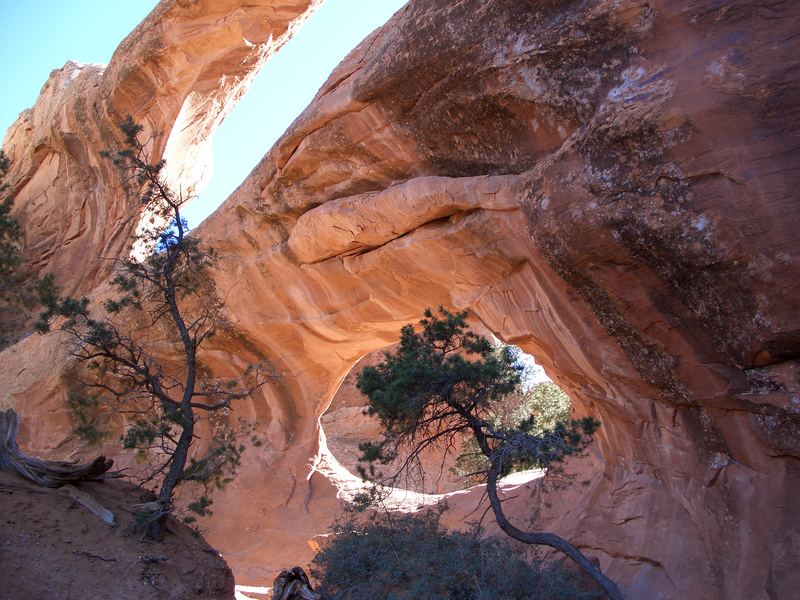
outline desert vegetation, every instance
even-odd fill
[[[213,250],[191,236],[180,211],[189,198],[171,189],[164,178],[165,161],[151,163],[145,142],[139,139],[143,128],[128,118],[120,124],[125,147],[102,155],[113,162],[139,210],[149,217],[149,225],[140,229],[132,243],[139,256],[117,261],[112,284],[117,293],[97,307],[87,298],[61,297],[50,279],[40,286],[40,298],[45,307],[36,326],[42,333],[54,328],[67,337],[70,355],[86,374],[69,388],[69,405],[76,417],[76,431],[88,442],[101,440],[103,416],[116,415],[124,422],[123,447],[135,451],[142,470],[135,477],[140,485],[157,490],[151,501],[138,506],[139,521],[150,537],[159,539],[167,516],[176,510],[173,500],[176,489],[182,484],[195,483],[199,491],[185,509],[200,516],[210,513],[209,489],[224,487],[235,473],[254,424],[244,423],[232,427],[227,417],[234,401],[248,397],[266,381],[267,375],[261,365],[251,365],[237,377],[226,380],[205,375],[198,364],[198,350],[220,330],[233,327],[225,322],[209,270],[217,259]],[[198,420],[209,419],[213,437],[203,454],[193,454]],[[185,521],[195,517],[185,513]]]
[[[468,331],[467,312],[453,313],[441,307],[436,315],[429,309],[416,330],[412,325],[403,326],[397,350],[386,354],[383,363],[364,369],[359,376],[358,387],[369,400],[368,413],[379,417],[384,438],[363,445],[361,473],[369,480],[391,486],[406,470],[415,468],[422,452],[431,447],[439,447],[444,452],[453,451],[457,436],[470,435],[485,460],[472,475],[485,477],[488,500],[498,525],[509,537],[523,544],[549,546],[568,556],[612,598],[622,598],[616,586],[572,544],[553,533],[525,531],[512,524],[505,514],[498,491],[498,480],[519,467],[560,465],[565,458],[581,453],[588,445],[600,423],[591,418],[558,420],[539,426],[535,415],[504,414],[502,407],[507,398],[520,394],[520,367],[509,347],[496,348],[487,338]],[[386,475],[379,466],[395,461],[402,454],[400,470]]]
[[[22,253],[23,230],[18,220],[12,213],[14,202],[10,183],[6,180],[12,163],[4,152],[0,149],[0,350],[19,339],[29,325],[33,309],[38,305],[37,288],[43,283],[33,274]],[[51,281],[46,277],[45,282]]]
[[[441,508],[413,514],[394,514],[380,510],[360,519],[352,513],[334,525],[330,540],[315,558],[312,573],[319,582],[318,590],[324,597],[345,599],[382,598],[402,599],[435,598],[502,600],[511,598],[550,600],[561,599],[588,600],[601,597],[599,593],[587,589],[580,577],[558,565],[524,558],[524,553],[503,538],[482,536],[479,529],[467,532],[449,531],[440,526]]]

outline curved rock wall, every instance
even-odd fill
[[[690,0],[412,1],[344,60],[298,120],[198,234],[224,256],[216,280],[240,335],[216,340],[203,357],[210,369],[226,374],[255,357],[268,359],[283,376],[240,411],[259,420],[267,444],[251,454],[242,474],[218,500],[207,528],[241,581],[262,581],[287,564],[311,557],[306,541],[324,529],[336,509],[336,487],[317,471],[318,419],[358,357],[396,341],[400,326],[437,304],[470,309],[493,333],[535,355],[583,413],[597,416],[603,423],[590,457],[574,466],[579,482],[542,494],[518,493],[514,510],[523,525],[533,516],[595,557],[631,598],[783,598],[797,588],[798,474],[798,281],[797,207],[798,69],[798,9],[793,3],[695,2]],[[5,401],[39,413],[45,387],[33,361]],[[23,353],[52,352],[54,343],[31,338],[4,353],[6,374],[18,369]],[[54,448],[54,440],[35,435],[41,448]]]
[[[163,0],[119,46],[107,67],[70,62],[52,72],[33,108],[22,112],[3,138],[3,149],[13,162],[10,178],[14,183],[15,215],[24,225],[24,253],[37,273],[55,273],[58,283],[69,293],[84,294],[106,279],[116,257],[127,255],[139,218],[135,201],[123,194],[114,166],[99,157],[100,150],[121,147],[118,125],[127,114],[143,125],[153,160],[168,159],[171,177],[190,195],[202,184],[210,165],[210,136],[247,89],[261,66],[293,34],[320,0],[278,0],[256,3],[233,0]]]

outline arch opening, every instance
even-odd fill
[[[366,414],[368,400],[357,388],[358,377],[365,368],[379,364],[386,353],[397,348],[394,344],[365,355],[355,363],[341,382],[328,407],[320,418],[320,448],[317,468],[339,488],[340,497],[349,501],[368,484],[357,474],[360,463],[361,444],[381,439],[381,428],[377,417]],[[437,503],[450,494],[459,492],[484,482],[476,472],[485,466],[474,442],[468,435],[457,438],[452,445],[436,444],[422,454],[420,464],[402,475],[395,486],[388,490],[388,504],[400,510],[415,510],[422,506]],[[510,395],[492,416],[500,423],[512,425],[532,414],[541,428],[552,428],[556,421],[568,419],[572,408],[570,396],[555,384],[535,358],[515,345],[504,343],[481,326],[471,328],[487,336],[498,346],[507,346],[511,348],[521,369],[520,393]],[[523,484],[543,476],[545,469],[525,469],[509,474],[506,478],[516,484]],[[405,457],[401,456],[382,468],[384,473],[390,475],[401,470]]]

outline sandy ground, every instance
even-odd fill
[[[116,515],[118,525],[111,528],[63,491],[39,487],[15,475],[0,472],[0,599],[17,600],[106,600],[183,599],[198,598],[213,600],[234,598],[234,582],[232,573],[218,553],[188,527],[171,521],[161,543],[140,540],[140,535],[130,535],[128,531],[133,519],[127,508],[139,501],[139,493],[133,486],[122,481],[83,484],[78,488],[89,493]]]

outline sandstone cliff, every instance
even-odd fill
[[[3,148],[12,161],[16,217],[24,223],[26,257],[37,272],[52,272],[67,293],[86,293],[106,279],[114,259],[130,252],[130,236],[140,222],[135,201],[123,195],[114,167],[99,157],[100,150],[120,147],[119,122],[128,114],[143,126],[153,160],[168,159],[172,178],[190,195],[202,183],[210,165],[210,135],[235,105],[265,61],[285,43],[320,1],[316,0],[279,0],[254,4],[237,0],[162,1],[120,45],[107,67],[70,62],[52,72],[33,108],[24,111],[4,135]]]
[[[579,465],[582,484],[514,500],[521,524],[532,515],[597,559],[631,598],[785,598],[800,585],[798,546],[798,381],[800,249],[796,240],[798,172],[798,6],[789,2],[604,1],[414,0],[346,57],[311,104],[237,190],[197,233],[225,257],[215,279],[241,335],[217,341],[204,358],[209,369],[226,375],[254,358],[268,359],[283,376],[244,408],[243,414],[257,418],[268,443],[253,454],[206,527],[242,582],[268,580],[278,569],[311,556],[306,541],[323,529],[336,509],[336,486],[316,471],[320,418],[350,367],[364,354],[395,342],[400,326],[437,304],[470,309],[490,330],[534,355],[582,412],[603,421],[591,457]],[[50,414],[26,445],[62,454],[70,431],[52,364],[59,360],[55,341],[32,337],[3,353],[4,403],[29,414]],[[84,229],[84,252],[102,255],[122,222],[122,207]],[[29,192],[18,195],[22,206],[57,179],[49,162],[25,162]],[[53,268],[72,264],[76,288],[89,290],[104,274],[53,258]],[[185,50],[200,62],[225,50],[224,38]],[[90,190],[109,191],[111,175],[95,169]],[[99,143],[77,138],[71,148],[91,156]],[[166,37],[152,40],[166,56],[180,41]],[[71,235],[62,222],[51,239],[66,240]],[[179,86],[179,69],[163,79]],[[156,87],[151,106],[168,93]],[[139,27],[126,42],[133,52]],[[34,215],[20,208],[26,227]],[[60,132],[63,119],[45,125]],[[118,109],[131,109],[122,93]],[[133,115],[156,119],[145,109]]]

